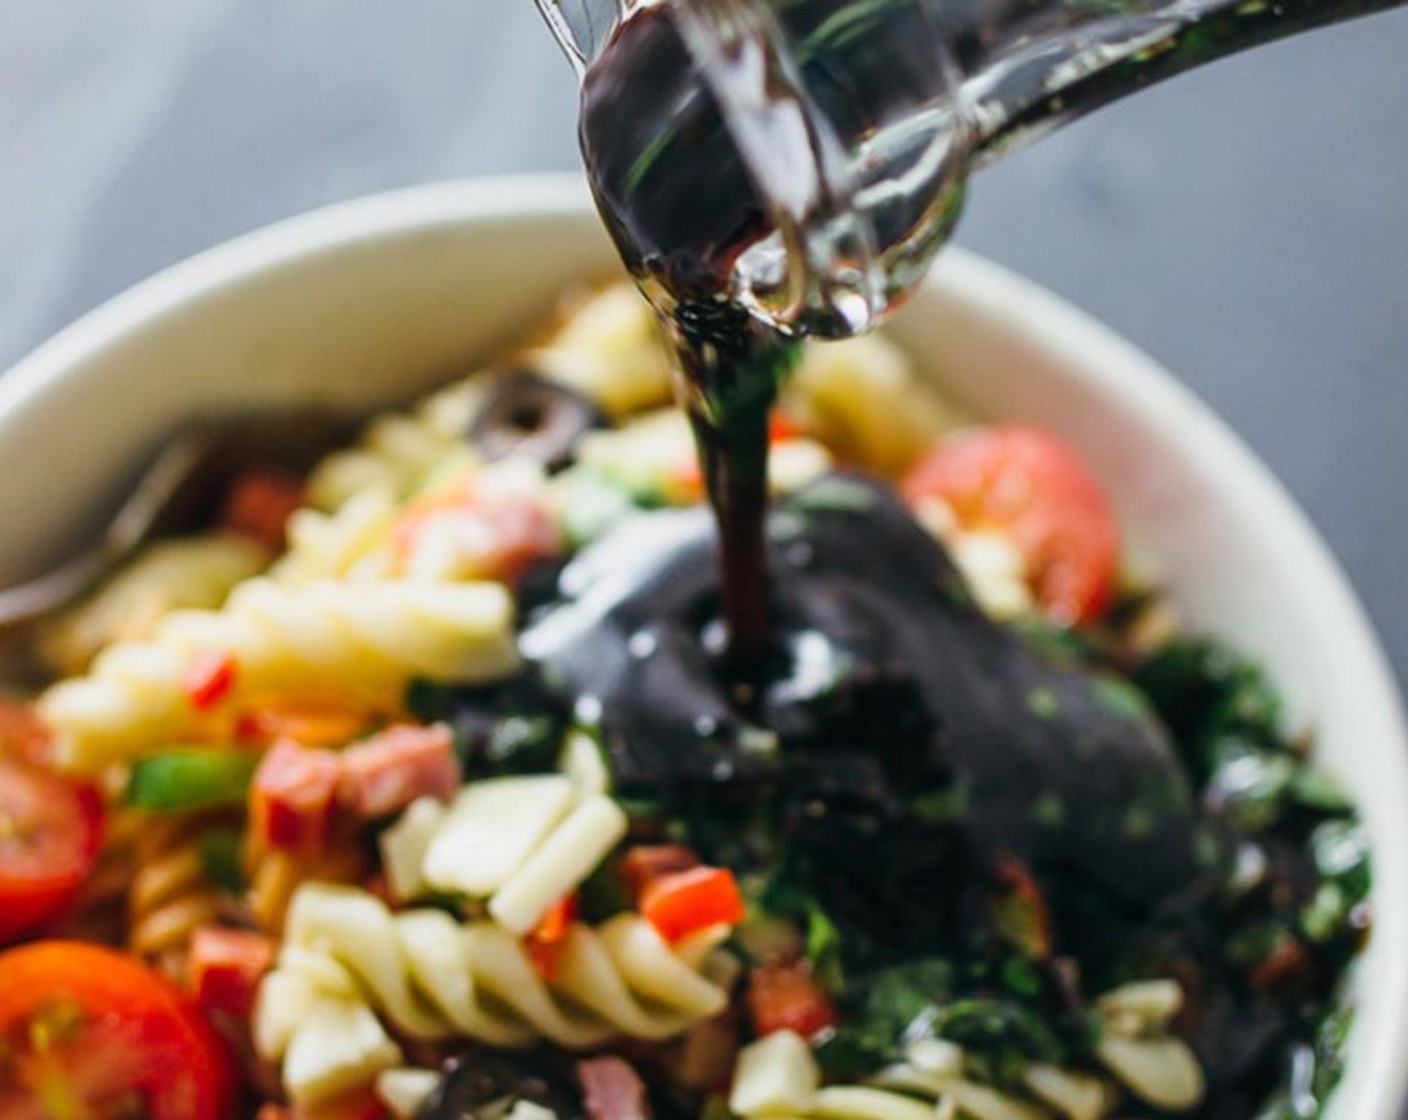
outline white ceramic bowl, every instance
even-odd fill
[[[80,320],[0,379],[0,584],[34,573],[90,530],[158,439],[188,416],[234,406],[315,400],[359,405],[402,400],[493,348],[546,309],[562,284],[619,268],[581,185],[568,177],[487,180],[408,190],[341,205],[283,223],[200,255],[127,292]],[[1356,979],[1360,1008],[1347,1073],[1332,1109],[1337,1120],[1389,1120],[1398,1116],[1408,1082],[1408,745],[1398,701],[1379,648],[1341,572],[1289,497],[1229,431],[1157,364],[1100,325],[1038,288],[970,255],[951,250],[891,329],[947,391],[980,415],[1036,421],[1071,439],[1103,477],[1115,499],[1140,566],[1167,585],[1194,624],[1222,634],[1266,663],[1297,717],[1313,723],[1323,760],[1347,783],[1366,817],[1374,842],[1377,927]]]

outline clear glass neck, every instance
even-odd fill
[[[1206,61],[1298,30],[1396,5],[1404,0],[653,0],[536,0],[589,87],[599,61],[641,21],[655,21],[680,43],[679,66],[626,68],[637,88],[610,91],[620,118],[594,127],[618,127],[639,149],[630,174],[595,184],[604,211],[655,206],[681,211],[706,179],[717,194],[698,193],[699,205],[728,204],[721,162],[732,161],[754,194],[768,217],[730,257],[727,294],[782,329],[836,336],[864,331],[889,312],[920,279],[957,220],[968,172],[1100,105]],[[662,260],[671,250],[662,231],[646,248]],[[714,143],[717,122],[727,134],[728,144]],[[584,116],[584,150],[591,138]]]

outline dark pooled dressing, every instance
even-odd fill
[[[599,701],[601,730],[623,796],[655,801],[668,816],[707,796],[725,810],[731,789],[786,775],[780,794],[806,845],[819,858],[870,862],[876,853],[855,850],[856,840],[887,845],[868,881],[847,884],[842,909],[884,904],[886,867],[895,865],[884,829],[911,827],[915,795],[930,796],[938,847],[931,853],[937,892],[970,861],[1006,854],[1069,878],[1133,919],[1197,899],[1209,881],[1199,857],[1203,827],[1181,768],[1158,722],[1114,682],[1048,663],[974,606],[950,560],[886,487],[832,475],[777,506],[769,520],[766,551],[774,579],[767,654],[759,671],[739,679],[720,661],[710,641],[720,605],[708,512],[698,509],[639,514],[573,560],[559,578],[562,600],[529,624],[521,646],[555,690]]]

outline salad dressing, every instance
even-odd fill
[[[580,131],[589,177],[601,211],[626,264],[656,310],[675,357],[679,396],[694,433],[701,471],[718,530],[725,659],[731,671],[746,677],[765,660],[768,636],[768,586],[763,531],[767,500],[768,418],[780,380],[789,366],[797,343],[727,296],[737,258],[769,232],[768,210],[733,153],[733,142],[713,95],[703,86],[685,83],[691,65],[683,42],[665,9],[651,7],[621,22],[600,59],[584,74]],[[675,135],[687,138],[692,156],[686,161],[641,148],[643,137],[632,131],[632,121],[647,127],[656,115],[643,99],[663,99],[678,119]]]

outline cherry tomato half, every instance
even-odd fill
[[[57,915],[75,895],[93,866],[100,843],[102,815],[101,803],[94,789],[76,784],[36,766],[0,759],[0,944],[18,937]]]
[[[111,949],[79,942],[51,941],[15,948],[0,955],[0,1120],[66,1120],[70,1117],[138,1115],[154,1120],[228,1120],[234,1097],[231,1064],[222,1043],[184,994],[131,956]]]
[[[901,484],[905,500],[914,508],[930,497],[942,499],[953,511],[961,528],[1005,533],[1022,554],[1033,593],[1046,614],[1060,623],[1077,624],[1097,620],[1106,608],[1117,572],[1119,545],[1117,525],[1108,500],[1090,471],[1066,444],[1045,431],[1017,425],[1002,425],[964,431],[940,443],[912,468]]]

